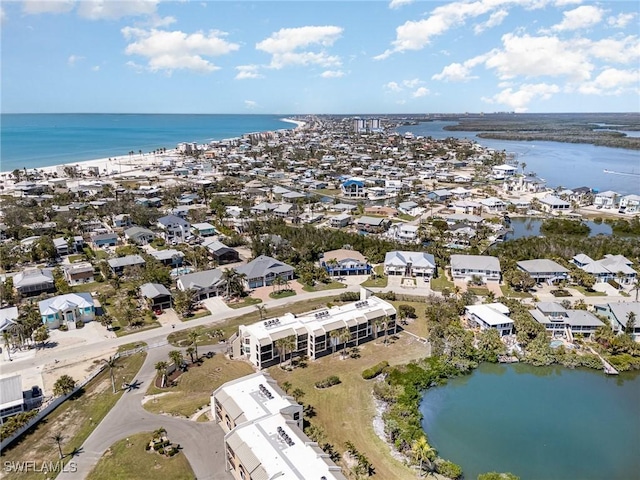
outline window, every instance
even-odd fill
[[[300,419],[300,412],[295,412],[293,416],[293,419],[297,421]]]

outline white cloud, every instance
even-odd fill
[[[624,28],[637,17],[637,12],[633,12],[629,13],[621,13],[616,16],[609,17],[607,21],[608,25],[615,28]]]
[[[402,87],[396,82],[395,81],[391,81],[384,85],[385,88],[391,91],[396,92],[402,91]]]
[[[409,4],[414,3],[415,0],[391,0],[389,6],[390,9],[396,9]]]
[[[556,0],[555,5],[556,6],[560,7],[570,5],[580,4],[584,1],[582,0]]]
[[[271,54],[270,68],[278,69],[292,65],[319,65],[324,67],[339,66],[341,62],[339,57],[330,55],[324,51],[324,48],[332,46],[341,35],[343,31],[342,27],[332,26],[305,26],[296,28],[284,28],[274,33],[268,38],[256,44],[256,49]],[[315,47],[320,51],[309,50]]]
[[[160,17],[160,16],[153,14],[148,23],[148,25],[154,28],[165,27],[175,23],[177,21],[175,17],[171,16]]]
[[[423,97],[429,94],[430,93],[428,89],[424,87],[420,87],[412,93],[412,97],[417,98]]]
[[[239,71],[234,79],[240,80],[247,79],[257,79],[265,77],[259,73],[259,65],[241,65],[234,68]]]
[[[474,26],[474,33],[479,34],[486,30],[500,25],[508,15],[508,12],[505,10],[498,10],[490,15],[489,19],[486,22],[480,23]]]
[[[250,109],[254,109],[258,107],[258,103],[252,100],[245,100],[244,102],[245,108]]]
[[[445,66],[441,72],[432,76],[432,79],[435,80],[455,82],[465,82],[479,77],[471,75],[471,70],[466,61],[465,64],[455,63]]]
[[[147,68],[151,71],[156,72],[162,70],[169,72],[174,70],[185,69],[203,72],[210,72],[220,69],[204,57],[220,56],[239,49],[239,45],[226,41],[223,37],[227,34],[217,31],[212,31],[207,34],[200,32],[189,34],[179,31],[168,31],[153,29],[146,30],[132,27],[126,27],[121,30],[126,40],[132,40],[125,49],[126,55],[138,55],[147,58],[148,63]]]
[[[50,13],[55,14],[71,12],[75,5],[75,0],[25,0],[22,4],[22,9],[23,13],[33,15]]]
[[[507,106],[512,110],[519,113],[524,112],[528,110],[528,106],[534,99],[549,100],[553,94],[557,93],[561,90],[557,85],[551,84],[540,83],[538,84],[526,84],[520,85],[519,89],[515,90],[508,88],[489,98],[483,96],[482,100],[491,104],[498,104]]]
[[[327,70],[323,72],[322,71],[321,77],[326,78],[339,78],[344,76],[345,74],[343,71],[339,70]]]
[[[67,62],[68,65],[73,67],[77,63],[82,60],[84,60],[85,57],[73,54],[68,57]]]
[[[100,67],[101,66],[97,65],[91,68],[92,71],[96,72],[100,71]]]
[[[156,11],[158,0],[127,0],[123,1],[103,0],[83,0],[79,2],[78,11],[78,15],[91,20],[108,19],[118,19],[129,16],[153,15]]]
[[[0,23],[4,23],[7,17],[6,18],[6,13],[3,7],[1,5],[0,7]]]
[[[414,88],[424,83],[424,82],[417,78],[413,78],[415,79],[404,80],[402,83],[405,87],[410,88]]]
[[[636,36],[629,36],[622,38],[606,38],[594,42],[586,41],[584,43],[585,50],[596,58],[609,62],[614,62],[624,64],[632,63],[640,61],[640,39]]]
[[[567,11],[563,13],[563,18],[562,22],[551,27],[551,31],[570,31],[590,27],[599,23],[602,19],[605,13],[603,9],[595,6],[583,5],[573,10]]]
[[[590,95],[618,95],[631,89],[639,93],[640,79],[640,70],[621,70],[613,68],[608,68],[603,71],[591,82],[584,82],[578,89],[579,93]]]

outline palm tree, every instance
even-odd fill
[[[51,437],[51,438],[57,445],[59,452],[59,459],[63,459],[64,457],[61,446],[61,443],[66,437],[60,433],[56,433],[56,434]]]
[[[102,361],[109,369],[110,376],[112,385],[112,391],[115,395],[116,391],[115,381],[114,374],[114,369],[116,366],[116,362],[118,358],[114,355],[115,356],[112,356],[107,359],[102,359]]]
[[[276,340],[275,344],[280,356],[280,365],[281,367],[286,357],[287,352],[293,352],[293,350],[296,346],[296,340],[295,336],[292,335]]]
[[[3,340],[9,361],[11,361],[12,360],[10,354],[10,343],[11,337],[8,331],[4,330],[2,333]]]
[[[169,358],[177,368],[178,367],[182,364],[184,360],[183,355],[179,350],[173,350],[168,353]]]
[[[280,276],[276,276],[273,281],[272,284],[274,288],[274,292],[279,292],[281,287],[285,284],[285,282]]]
[[[234,268],[226,268],[222,274],[222,279],[226,285],[226,295],[228,299],[230,296],[231,288],[234,282],[237,278],[239,274]]]
[[[199,336],[199,332],[195,330],[193,330],[188,333],[188,338],[193,346],[195,350],[195,355],[197,361],[199,359],[197,347],[197,343]]]
[[[640,279],[638,279],[636,278],[633,283],[632,288],[632,290],[635,290],[635,301],[638,302],[638,296],[640,288]]]
[[[343,359],[346,355],[346,348],[347,344],[351,338],[351,333],[349,329],[345,327],[346,328],[341,328],[339,331],[339,341],[343,344],[342,355]]]
[[[428,469],[431,470],[432,466],[431,462],[434,458],[436,453],[434,449],[430,446],[425,436],[424,435],[412,442],[411,454],[415,461],[419,461],[419,471],[422,475],[423,466],[423,462],[428,461]]]
[[[618,271],[616,274],[616,278],[618,282],[619,286],[619,289],[622,289],[622,279],[626,278],[625,277],[625,275],[622,271]]]
[[[336,346],[339,340],[340,335],[340,331],[341,330],[337,329],[336,330],[332,330],[329,335],[332,341],[332,346],[333,352],[331,353],[335,354],[336,348]]]
[[[262,305],[256,305],[256,309],[259,313],[260,317],[261,322],[262,321],[266,315],[267,310],[266,306]]]
[[[59,396],[65,395],[70,393],[75,389],[76,381],[70,376],[65,374],[60,377],[54,384],[54,395]]]
[[[160,361],[155,364],[155,368],[159,375],[162,375],[161,386],[163,389],[165,386],[166,379],[168,364],[167,366],[167,362],[163,361]]]
[[[630,310],[627,314],[627,321],[625,327],[625,333],[630,335],[633,334],[635,326],[636,317],[636,313]]]
[[[194,347],[193,346],[190,346],[186,349],[186,353],[190,356],[191,360],[191,363],[194,363],[194,354],[196,351]]]

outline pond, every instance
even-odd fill
[[[527,217],[511,217],[511,229],[514,230],[506,235],[505,240],[512,240],[525,237],[538,236],[543,236],[540,230],[544,219]],[[613,233],[610,225],[606,223],[597,223],[593,221],[583,221],[590,229],[589,237],[593,237],[601,234],[606,235],[610,235]]]

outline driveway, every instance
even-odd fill
[[[164,427],[171,442],[182,445],[181,453],[186,456],[198,480],[225,480],[234,478],[225,471],[224,446],[224,432],[215,422],[197,422],[164,415],[152,414],[143,409],[141,402],[147,389],[155,377],[155,363],[161,360],[166,360],[168,352],[175,347],[169,346],[148,350],[146,359],[135,379],[140,384],[139,388],[124,393],[114,407],[82,445],[81,451],[76,460],[77,472],[63,472],[57,478],[66,479],[85,479],[108,448],[114,443],[130,435],[147,431],[154,431],[160,427]],[[226,347],[221,345],[218,349]]]
[[[211,313],[219,313],[229,311],[233,311],[224,301],[221,297],[215,296],[217,297],[211,297],[200,301]]]

